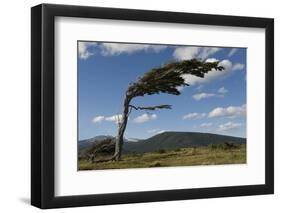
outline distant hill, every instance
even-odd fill
[[[101,136],[97,136],[92,138],[81,140],[78,142],[78,149],[79,153],[98,144],[106,139],[113,139],[114,142],[115,138],[113,136],[105,135],[99,135]],[[131,139],[124,139],[124,142],[133,142],[135,143],[141,140],[133,138]]]
[[[78,146],[79,150],[83,150],[82,149],[91,147],[96,144],[108,138],[113,138],[112,136],[100,135],[102,136],[98,136],[88,139],[81,140],[78,142]]]
[[[246,138],[241,138],[229,136],[214,134],[209,133],[187,132],[165,132],[160,134],[159,134],[145,140],[140,141],[136,143],[130,142],[124,143],[124,152],[152,152],[157,151],[161,149],[170,150],[187,147],[206,146],[210,144],[219,144],[227,142],[230,143],[237,143],[239,144],[246,143]]]
[[[145,140],[139,140],[135,139],[131,141],[125,138],[124,148],[124,152],[134,152],[138,153],[149,152],[154,152],[160,150],[160,149],[171,150],[179,148],[192,147],[202,146],[206,146],[210,144],[219,144],[227,142],[230,143],[235,143],[241,144],[246,143],[246,139],[244,138],[235,137],[215,134],[208,133],[188,132],[164,132],[151,137]],[[79,154],[83,150],[91,147],[107,138],[114,138],[111,136],[98,136],[93,138],[80,141],[78,142]]]

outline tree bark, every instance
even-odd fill
[[[122,151],[124,140],[124,135],[127,124],[129,113],[129,104],[131,100],[131,98],[126,94],[123,104],[123,111],[122,115],[121,120],[118,125],[118,131],[116,139],[115,149],[114,160],[118,161],[121,159]]]

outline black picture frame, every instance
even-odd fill
[[[119,9],[96,7],[74,6],[46,4],[42,4],[31,8],[31,103],[31,193],[31,204],[42,209],[52,208],[84,206],[114,204],[148,202],[206,198],[216,198],[220,197],[270,194],[274,193],[274,20],[269,18],[262,18],[216,15],[185,13],[123,9]],[[55,185],[54,156],[55,107],[54,62],[54,21],[57,16],[69,17],[92,18],[154,22],[158,22],[190,24],[245,27],[254,28],[264,28],[266,33],[265,64],[266,103],[265,154],[265,184],[257,185],[235,186],[216,187],[212,188],[185,189],[154,191],[102,194],[64,196],[56,197],[54,194]]]

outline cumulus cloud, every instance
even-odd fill
[[[177,48],[176,48],[173,54],[174,58],[176,58],[178,60],[188,60],[192,59],[196,57],[196,55],[198,55],[200,48],[198,47],[179,47]]]
[[[207,62],[211,63],[219,61],[218,59],[214,58],[209,58],[204,61]]]
[[[230,57],[234,55],[238,50],[238,48],[233,48],[229,51],[228,56],[229,57]]]
[[[219,97],[223,98],[224,96],[228,91],[228,90],[223,87],[222,87],[218,89],[217,93],[204,93],[206,92],[197,93],[192,96],[193,98],[194,99],[198,101],[204,99],[212,97]]]
[[[106,119],[104,120],[113,122],[118,123],[120,120],[121,122],[122,116],[122,114],[116,114],[118,115],[114,115],[107,117],[104,118]]]
[[[79,42],[78,44],[78,48],[79,58],[85,60],[89,58],[90,56],[94,55],[94,51],[90,51],[90,47],[96,46],[99,50],[101,55],[106,56],[114,56],[119,55],[124,53],[126,54],[130,54],[141,51],[145,51],[147,52],[149,51],[157,53],[168,47],[164,45],[156,45],[140,44],[136,44],[116,43],[106,43],[86,42]]]
[[[198,57],[204,60],[205,59],[212,55],[221,50],[221,48],[211,47],[213,48],[207,47],[203,47],[202,51],[201,52]]]
[[[206,117],[206,113],[199,113],[193,112],[195,113],[190,113],[183,116],[183,120],[188,120],[186,119],[195,120],[200,119]]]
[[[244,69],[245,65],[244,64],[236,63],[238,64],[234,64],[232,68],[233,71],[240,70]]]
[[[173,55],[176,60],[189,60],[194,58],[198,58],[204,60],[207,58],[222,49],[214,47],[195,47],[189,46],[187,47],[177,47],[174,52]]]
[[[230,106],[223,108],[224,107],[219,107],[215,108],[208,113],[201,113],[195,112],[189,113],[183,116],[182,119],[185,120],[194,120],[206,118],[229,117],[228,118],[242,117],[246,116],[246,104],[244,104],[240,106]],[[202,127],[208,127],[206,126],[213,124],[211,123],[203,123],[199,126]]]
[[[220,71],[216,70],[212,70],[212,71],[207,73],[204,78],[202,78],[189,74],[185,74],[181,76],[185,79],[185,83],[192,85],[205,83],[213,80],[216,79],[222,78],[230,74],[235,71],[240,70],[241,70],[245,67],[244,66],[243,64],[234,64],[229,60],[226,59],[219,62],[219,66],[223,66],[224,68],[224,70]],[[214,58],[210,58],[205,61],[207,62],[213,62],[218,61],[218,60]]]
[[[103,116],[97,116],[93,118],[92,122],[95,123],[99,123],[103,121],[104,121],[105,117]]]
[[[216,96],[215,94],[211,93],[198,93],[196,94],[195,94],[191,97],[194,97],[192,98],[198,101],[202,99],[203,99]]]
[[[178,91],[183,91],[185,87],[186,86],[180,86],[176,87]]]
[[[218,131],[227,131],[240,128],[242,125],[243,124],[239,123],[227,122],[228,123],[220,124],[217,130]]]
[[[138,44],[133,44],[115,43],[101,43],[99,46],[101,50],[101,54],[104,56],[110,56],[119,55],[123,53],[130,54],[140,51],[152,51],[157,53],[165,49],[168,46],[160,45],[156,45]]]
[[[157,115],[155,114],[151,114],[145,113],[133,119],[133,122],[138,123],[143,123],[148,121],[157,119]]]
[[[218,89],[218,93],[223,94],[225,94],[229,91],[223,87],[222,87]]]
[[[104,121],[115,122],[116,124],[122,119],[122,115],[120,114],[116,114],[118,115],[107,116],[109,117],[101,116],[102,115],[94,117],[92,120],[93,123],[99,123]]]
[[[221,107],[218,107],[214,109],[210,112],[209,111],[208,116],[209,118],[220,117],[232,117],[245,116],[246,114],[246,104],[241,105],[243,106],[230,106],[225,108]]]
[[[213,126],[213,123],[203,123],[199,125],[201,126],[199,127],[205,128],[209,128]]]
[[[91,46],[92,47],[98,45],[94,42],[79,42],[78,45],[78,54],[80,59],[84,59],[85,60],[89,58],[91,56],[95,54],[89,50]]]

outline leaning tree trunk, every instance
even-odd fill
[[[129,113],[129,104],[131,99],[126,95],[124,100],[123,107],[123,111],[122,115],[121,120],[119,123],[117,136],[116,139],[115,149],[114,160],[118,161],[119,160],[120,160],[122,153],[122,149],[124,141],[124,134],[127,124]]]

